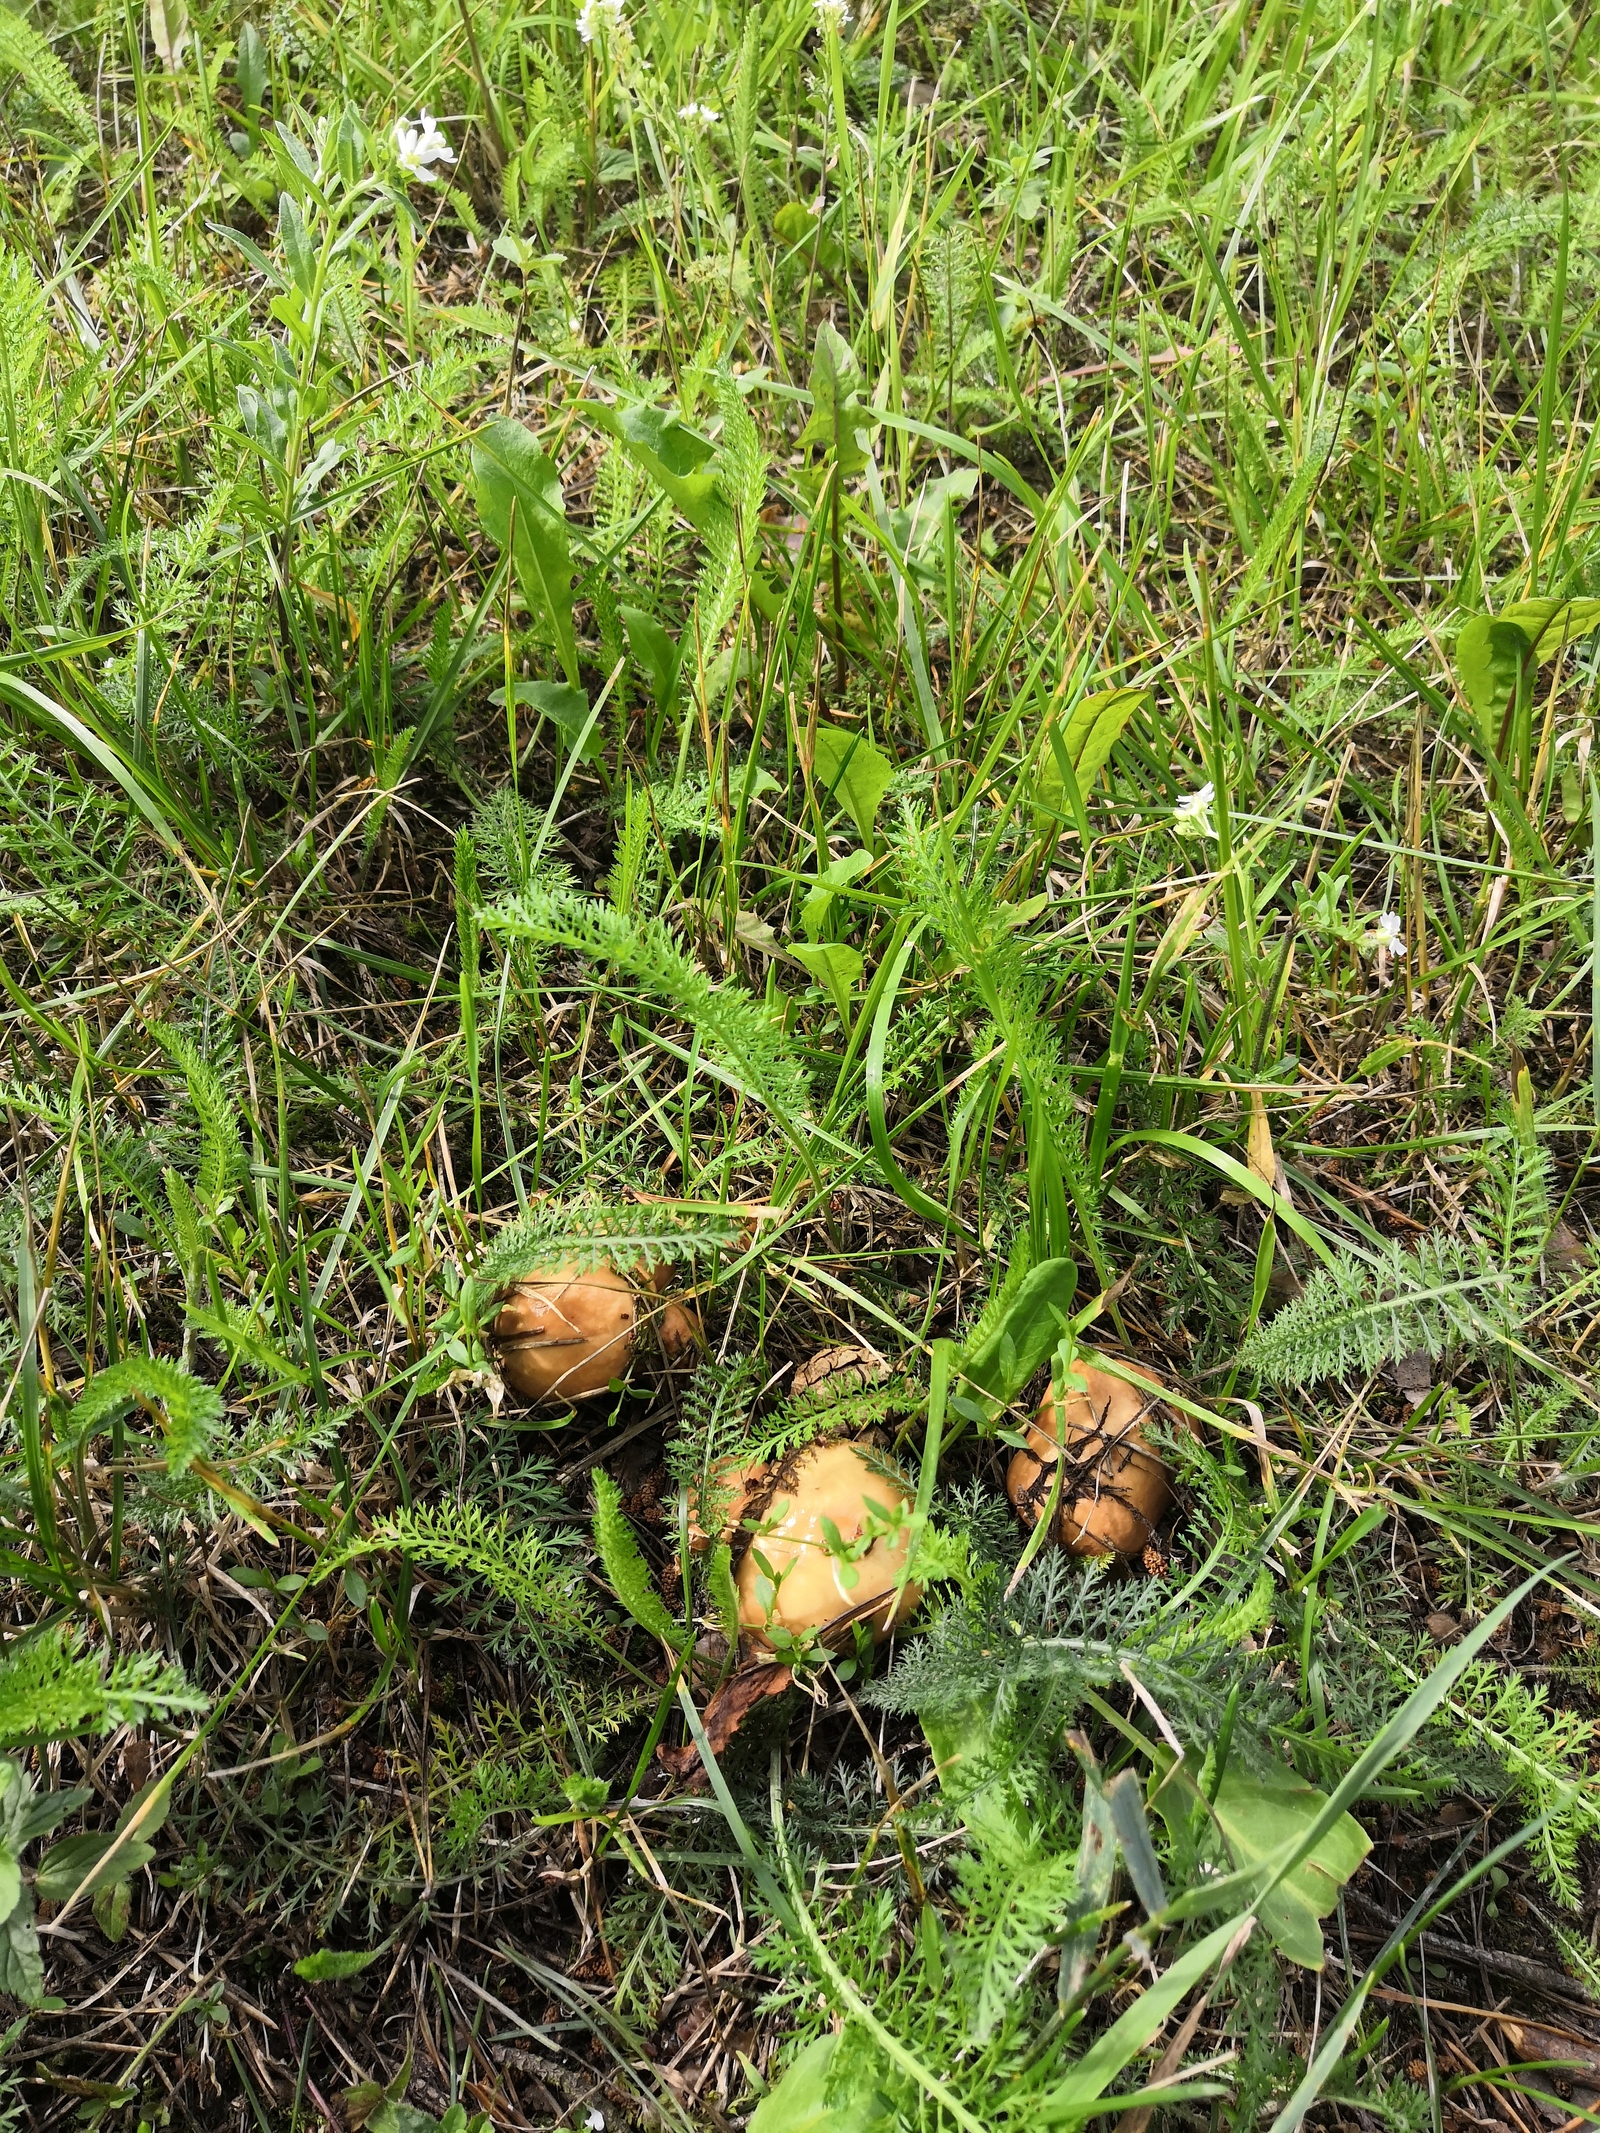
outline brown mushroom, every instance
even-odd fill
[[[728,1540],[737,1534],[748,1506],[761,1489],[769,1471],[763,1462],[740,1463],[736,1458],[723,1459],[712,1470],[706,1502],[696,1487],[689,1490],[689,1543],[691,1554],[703,1554],[716,1541]]]
[[[656,1337],[664,1359],[670,1365],[680,1364],[692,1356],[701,1345],[702,1332],[698,1316],[685,1305],[673,1303],[664,1306],[655,1322]]]
[[[907,1583],[896,1601],[895,1590],[907,1560],[911,1535],[895,1518],[913,1507],[912,1491],[871,1464],[867,1447],[847,1441],[806,1447],[780,1473],[737,1572],[740,1624],[760,1643],[782,1647],[813,1638],[829,1650],[844,1650],[857,1623],[866,1623],[880,1641],[920,1603],[920,1587]]]
[[[888,1373],[883,1359],[867,1348],[856,1346],[838,1346],[820,1351],[798,1367],[791,1382],[790,1395],[793,1399],[818,1394],[833,1399],[882,1380]]]
[[[668,1303],[652,1314],[656,1338],[664,1360],[671,1366],[687,1360],[701,1346],[702,1332],[698,1316],[692,1308],[680,1303]],[[676,1268],[664,1259],[653,1266],[642,1257],[632,1269],[632,1279],[639,1290],[662,1296],[671,1288]]]
[[[636,1299],[632,1285],[613,1265],[603,1262],[589,1269],[573,1263],[532,1270],[513,1285],[492,1327],[502,1377],[512,1390],[531,1403],[571,1401],[598,1395],[627,1370],[635,1339]]]
[[[1050,1388],[1027,1432],[1027,1447],[1014,1453],[1007,1472],[1007,1493],[1021,1516],[1035,1526],[1046,1510],[1063,1444],[1068,1462],[1055,1524],[1056,1537],[1071,1552],[1084,1555],[1132,1554],[1145,1550],[1172,1498],[1169,1471],[1138,1428],[1141,1419],[1159,1404],[1161,1381],[1146,1369],[1135,1372],[1145,1389],[1079,1358],[1074,1372],[1085,1380],[1085,1391],[1068,1395],[1063,1420]]]

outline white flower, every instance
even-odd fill
[[[843,34],[849,26],[850,15],[846,0],[814,0],[815,11],[818,27],[825,33]]]
[[[1173,825],[1176,834],[1183,836],[1210,836],[1214,834],[1211,816],[1215,795],[1213,782],[1208,781],[1195,792],[1180,797],[1174,810]]]
[[[1386,910],[1377,920],[1375,930],[1364,940],[1363,947],[1367,953],[1403,954],[1405,945],[1403,925],[1398,913]]]
[[[417,125],[403,119],[395,126],[395,144],[397,160],[407,176],[425,183],[435,183],[435,174],[428,166],[437,163],[453,163],[457,158],[438,122],[424,107]]]
[[[590,2133],[604,2133],[605,2121],[603,2114],[598,2108],[591,2108],[585,2117],[585,2125]]]
[[[679,114],[680,119],[702,131],[718,123],[722,114],[708,105],[692,101],[680,107]]]
[[[585,0],[577,16],[577,28],[584,45],[591,45],[598,39],[608,35],[620,38],[626,35],[624,0]]]

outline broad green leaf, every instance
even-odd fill
[[[1304,1967],[1321,1969],[1324,1951],[1320,1920],[1333,1909],[1341,1889],[1369,1852],[1372,1840],[1347,1812],[1323,1835],[1307,1858],[1262,1898],[1257,1915],[1281,1952]],[[1326,1794],[1286,1774],[1283,1779],[1256,1780],[1230,1771],[1224,1778],[1213,1806],[1237,1866],[1246,1867],[1303,1838],[1329,1803]]]
[[[1496,750],[1507,707],[1520,675],[1533,663],[1542,663],[1600,627],[1600,599],[1543,597],[1510,604],[1496,616],[1481,614],[1469,618],[1457,636],[1455,662],[1460,686],[1476,717],[1481,743],[1489,754]]]
[[[0,1839],[0,1917],[7,1916],[17,1903],[22,1887],[20,1856],[4,1841]]]
[[[805,203],[791,199],[778,208],[773,218],[773,230],[784,244],[792,248],[803,244],[816,233],[817,221]]]
[[[641,405],[584,402],[584,409],[591,419],[610,434],[697,530],[704,531],[720,500],[713,447],[690,428],[672,410]]]
[[[118,1945],[126,1936],[131,1918],[131,1888],[127,1879],[114,1877],[95,1890],[91,1903],[91,1910],[96,1924],[105,1939],[113,1945]]]
[[[316,250],[302,212],[291,194],[284,191],[279,200],[279,237],[295,286],[308,302],[314,293],[317,271]]]
[[[1025,1778],[1012,1767],[997,1768],[991,1750],[994,1727],[993,1702],[973,1702],[956,1711],[922,1715],[921,1724],[936,1764],[941,1790],[962,1819],[976,1847],[987,1856],[1005,1860],[1026,1857],[1038,1844],[1038,1815]]]
[[[1476,719],[1480,743],[1490,757],[1497,749],[1505,713],[1529,653],[1529,638],[1517,623],[1480,614],[1469,619],[1456,638],[1455,657],[1458,681]]]
[[[368,2123],[370,2133],[445,2133],[445,2122],[408,2103],[389,2100],[380,2106]],[[457,2127],[452,2127],[449,2133],[457,2133]]]
[[[870,462],[869,433],[876,416],[859,400],[863,379],[860,364],[851,346],[829,321],[824,321],[817,333],[809,382],[813,412],[799,439],[800,445],[818,445],[833,458],[842,477],[861,473]]]
[[[564,504],[556,467],[521,424],[503,416],[490,421],[472,444],[472,463],[480,511],[486,529],[503,550],[510,545],[517,582],[527,609],[547,625],[567,679],[575,688],[578,682],[578,656],[573,620],[572,566]]]
[[[980,478],[977,468],[966,467],[926,480],[910,508],[891,515],[891,525],[911,562],[942,560],[946,526],[953,514],[975,494]]]
[[[657,710],[668,719],[676,708],[682,651],[658,620],[635,607],[624,605],[618,610],[627,632],[630,654],[647,679]]]
[[[384,1950],[361,1951],[349,1950],[343,1951],[323,1948],[299,1960],[293,1965],[295,1975],[308,1982],[323,1982],[334,1981],[357,1975],[379,1959]]]
[[[1147,1912],[1153,1915],[1164,1910],[1168,1901],[1159,1864],[1150,1836],[1141,1788],[1135,1772],[1125,1769],[1104,1788],[1113,1826],[1135,1890]]]
[[[790,944],[789,953],[806,968],[828,993],[844,1020],[848,1020],[850,992],[860,978],[864,962],[861,953],[847,944],[794,942]]]
[[[835,726],[821,725],[816,732],[813,766],[814,777],[849,812],[865,844],[871,844],[878,809],[895,773],[891,760],[862,736]]]
[[[863,849],[829,862],[806,893],[801,905],[801,924],[809,940],[815,941],[819,938],[838,890],[847,887],[872,864],[872,855]]]
[[[247,22],[241,27],[237,43],[235,75],[242,106],[246,112],[259,112],[264,106],[268,77],[267,60],[263,40],[253,24]]]
[[[1061,736],[1081,791],[1086,791],[1110,755],[1110,751],[1135,712],[1150,700],[1151,691],[1143,686],[1123,686],[1096,692],[1080,700],[1067,719]]]
[[[1533,648],[1535,659],[1542,663],[1600,627],[1600,598],[1558,598],[1549,596],[1513,603],[1503,610],[1498,620],[1516,625]]]
[[[837,237],[831,235],[826,227],[826,219],[813,212],[810,206],[798,201],[789,201],[779,208],[773,219],[774,234],[796,259],[796,263],[812,263],[825,274],[838,275],[845,264],[845,252]]]
[[[881,2091],[858,2071],[854,2080],[847,2065],[850,2050],[843,2033],[831,2032],[807,2044],[774,2087],[761,2100],[748,2123],[747,2133],[873,2133],[882,2126],[886,2133],[893,2115]]]
[[[43,1995],[43,1966],[34,1922],[32,1893],[24,1887],[10,1912],[0,1922],[0,1993],[7,1994],[26,2005],[34,2005]]]
[[[78,1892],[93,1894],[131,1876],[155,1857],[153,1846],[137,1838],[119,1842],[118,1832],[100,1832],[63,1839],[52,1846],[42,1859],[36,1878],[36,1890],[41,1899],[59,1903],[66,1901]]]
[[[584,760],[595,760],[603,750],[604,736],[597,723],[583,739],[590,714],[590,705],[583,689],[564,683],[548,681],[514,683],[514,701],[551,721],[561,734],[569,752],[581,743]],[[491,701],[504,704],[504,690],[493,691]]]
[[[171,1775],[150,1779],[129,1800],[119,1815],[115,1828],[119,1834],[134,1826],[141,1837],[150,1838],[164,1826],[170,1812],[172,1782]]]
[[[1003,1318],[976,1349],[963,1355],[958,1366],[962,1377],[1002,1406],[1013,1400],[1061,1341],[1076,1290],[1077,1272],[1074,1261],[1058,1257],[1034,1266],[1023,1280]]]

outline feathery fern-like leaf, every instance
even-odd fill
[[[81,141],[93,139],[96,121],[78,86],[46,36],[21,14],[0,6],[0,87],[6,86],[12,77],[21,77],[31,94],[68,125]]]
[[[503,1229],[488,1247],[474,1273],[477,1281],[494,1290],[538,1267],[572,1263],[584,1271],[607,1261],[626,1271],[641,1263],[648,1269],[687,1261],[698,1253],[734,1248],[742,1234],[735,1216],[712,1209],[678,1209],[645,1203],[619,1205],[555,1203],[531,1210]]]
[[[165,1459],[170,1475],[183,1475],[205,1451],[223,1416],[224,1404],[218,1391],[167,1359],[141,1355],[127,1357],[97,1374],[86,1387],[74,1410],[74,1421],[85,1433],[104,1426],[115,1413],[142,1402],[160,1406],[164,1412]]]
[[[564,1560],[545,1535],[529,1529],[516,1530],[508,1519],[491,1517],[477,1502],[448,1500],[405,1508],[378,1520],[359,1546],[362,1554],[392,1548],[409,1557],[440,1569],[462,1572],[486,1585],[525,1622],[562,1639],[579,1638],[592,1632],[595,1618],[575,1564]]]
[[[596,1467],[592,1473],[595,1502],[593,1525],[596,1547],[609,1584],[628,1614],[646,1631],[674,1649],[681,1649],[687,1640],[687,1631],[670,1615],[655,1588],[631,1528],[622,1511],[620,1492],[606,1471]]]
[[[214,1220],[225,1202],[248,1172],[241,1119],[222,1075],[186,1033],[170,1025],[152,1024],[149,1032],[182,1074],[201,1134],[201,1153],[195,1189],[198,1200]]]
[[[153,1651],[111,1656],[88,1647],[82,1631],[56,1625],[15,1642],[0,1658],[0,1748],[14,1748],[25,1744],[104,1734],[122,1725],[147,1723],[151,1718],[205,1710],[210,1700],[190,1686],[181,1670]]]
[[[1015,929],[1015,912],[1000,904],[982,884],[963,883],[942,829],[924,823],[907,807],[894,838],[913,907],[927,912],[946,944],[967,967],[1005,1049],[1004,1067],[1042,1107],[1054,1155],[1094,1254],[1099,1255],[1098,1181],[1089,1175],[1079,1115],[1053,1023],[1045,1011],[1050,987],[1047,974],[1029,961]]]
[[[731,1650],[737,1645],[739,1636],[739,1602],[732,1571],[732,1548],[725,1540],[717,1544],[708,1555],[705,1577],[705,1590],[715,1610],[719,1626]]]
[[[1269,1382],[1303,1384],[1331,1377],[1370,1372],[1418,1348],[1437,1359],[1450,1344],[1474,1348],[1513,1328],[1521,1292],[1488,1253],[1462,1240],[1425,1238],[1414,1254],[1392,1239],[1380,1248],[1372,1264],[1347,1257],[1316,1271],[1296,1299],[1252,1332],[1243,1348],[1242,1361]]]
[[[1060,1937],[1077,1891],[1077,1863],[1071,1850],[1041,1850],[1016,1858],[970,1853],[960,1865],[961,1894],[967,1908],[964,1932],[953,1943],[954,1968],[968,2008],[968,2027],[975,2042],[987,2042],[1002,2022],[1033,1964]]]
[[[740,1087],[758,1100],[793,1133],[808,1106],[810,1093],[803,1068],[775,1020],[746,990],[729,981],[716,985],[676,942],[661,920],[637,920],[598,900],[535,885],[484,912],[484,924],[502,934],[542,948],[564,948],[614,969],[666,1002],[699,1032],[705,1045]]]
[[[719,367],[715,391],[722,420],[722,437],[717,462],[721,488],[720,507],[709,516],[704,532],[704,555],[696,586],[696,631],[702,656],[709,659],[738,604],[740,590],[755,562],[766,477],[766,459],[760,448],[759,434],[729,371]]]

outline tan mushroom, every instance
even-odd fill
[[[866,1347],[839,1346],[819,1351],[796,1369],[790,1387],[790,1397],[801,1398],[814,1395],[834,1399],[881,1381],[889,1374],[884,1360]]]
[[[742,1538],[739,1529],[749,1504],[761,1491],[769,1470],[762,1461],[743,1463],[731,1458],[717,1463],[712,1472],[705,1502],[697,1488],[691,1488],[689,1502],[689,1552],[702,1555],[714,1542]]]
[[[697,1314],[686,1305],[671,1302],[661,1310],[655,1322],[656,1337],[664,1360],[670,1365],[677,1365],[690,1359],[701,1347],[703,1335]]]
[[[700,1348],[703,1338],[699,1317],[692,1307],[681,1303],[668,1303],[651,1313],[657,1342],[664,1360],[670,1365],[684,1363]],[[639,1290],[652,1292],[657,1297],[664,1296],[672,1285],[675,1269],[669,1261],[662,1260],[653,1267],[642,1258],[633,1268],[633,1279]]]
[[[1085,1380],[1085,1391],[1070,1394],[1060,1415],[1052,1387],[1027,1431],[1027,1447],[1014,1453],[1007,1472],[1007,1493],[1021,1516],[1034,1526],[1045,1513],[1064,1441],[1068,1464],[1055,1524],[1056,1537],[1072,1553],[1095,1556],[1139,1553],[1149,1545],[1172,1497],[1169,1470],[1141,1433],[1140,1420],[1158,1407],[1162,1382],[1146,1369],[1136,1371],[1141,1384],[1131,1384],[1080,1357],[1074,1372]]]
[[[897,1601],[894,1594],[910,1550],[909,1530],[895,1521],[914,1505],[912,1491],[874,1466],[864,1445],[840,1442],[804,1448],[780,1472],[737,1573],[740,1623],[758,1642],[787,1649],[787,1640],[814,1640],[835,1652],[848,1646],[856,1623],[866,1623],[879,1641],[909,1617],[921,1600],[920,1587],[907,1583]]]
[[[598,1396],[626,1372],[633,1353],[637,1304],[633,1286],[613,1265],[603,1262],[588,1269],[573,1263],[532,1270],[512,1286],[491,1328],[503,1380],[525,1400],[535,1404],[567,1402]]]

